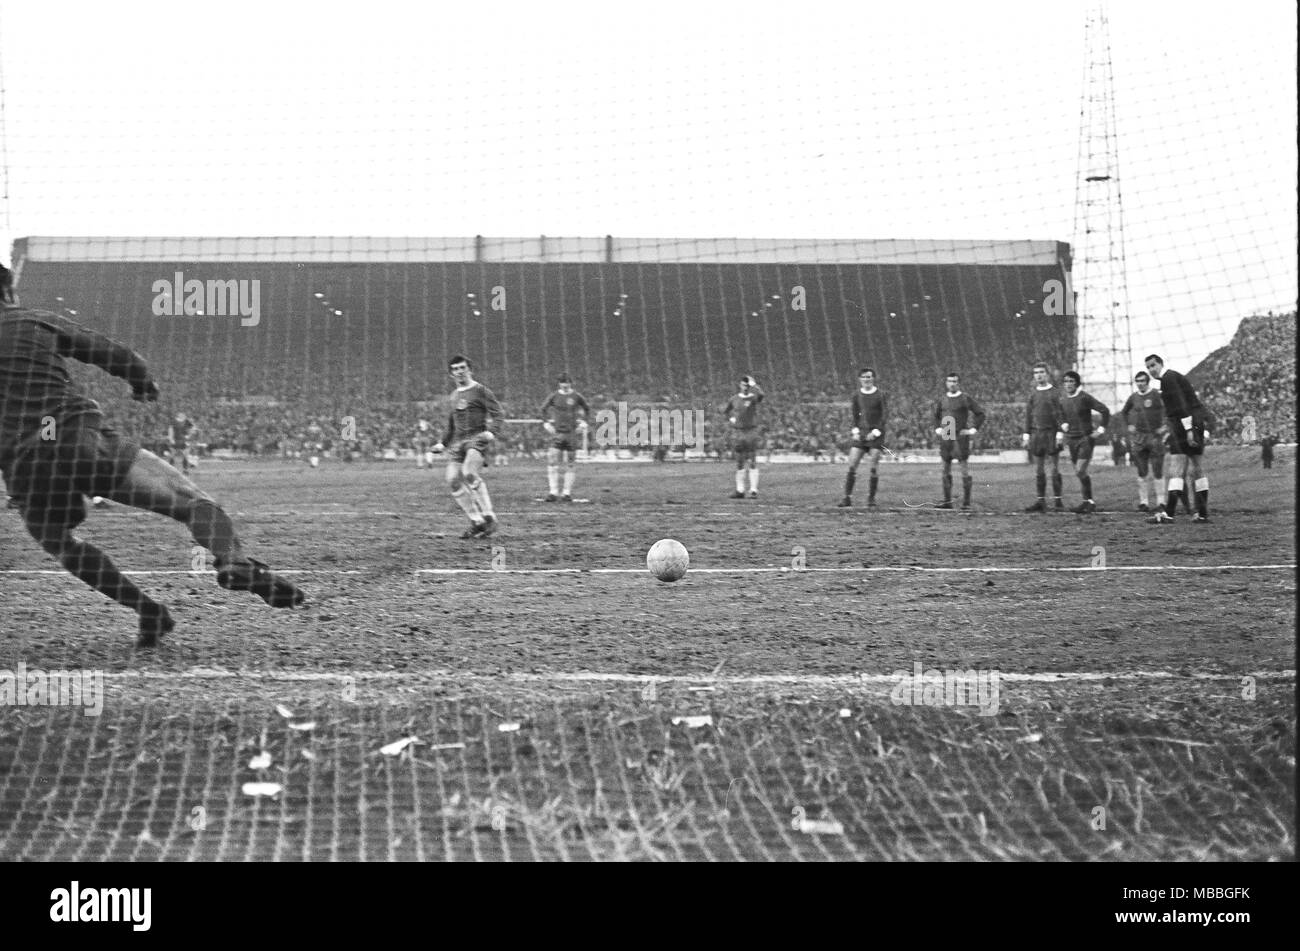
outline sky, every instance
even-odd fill
[[[1084,66],[1084,5],[1075,2],[899,3],[786,2],[547,3],[226,3],[215,5],[0,1],[4,195],[0,200],[0,241],[23,235],[536,235],[648,237],[1029,239],[1077,241],[1075,208]],[[1296,13],[1287,0],[1241,0],[1230,6],[1144,0],[1109,7],[1129,300],[1135,350],[1160,349],[1185,367],[1227,341],[1242,315],[1294,308],[1297,295]]]

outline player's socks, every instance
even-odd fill
[[[844,486],[844,494],[845,498],[851,498],[856,482],[856,471],[850,469],[846,475]]]
[[[1180,495],[1182,506],[1185,513],[1191,514],[1192,509],[1189,494],[1185,485]]]
[[[953,480],[950,473],[944,473],[942,477],[943,500],[946,502],[951,501],[952,494]]]
[[[1092,500],[1092,482],[1090,476],[1080,476],[1080,482],[1082,491],[1083,501],[1087,502]]]
[[[1046,473],[1042,471],[1038,471],[1036,475],[1036,497],[1041,501],[1045,499],[1047,482]]]
[[[973,481],[973,477],[969,475],[962,476],[963,494],[963,507],[969,507],[971,501],[971,497]]]
[[[1203,517],[1208,517],[1208,500],[1209,486],[1208,477],[1203,476],[1195,481],[1194,485],[1196,501],[1196,512]]]
[[[232,521],[222,508],[210,501],[201,500],[192,504],[189,510],[188,525],[193,538],[200,545],[210,551],[218,563],[232,560],[237,561],[243,558],[242,549]]]
[[[465,513],[473,524],[478,525],[483,522],[483,518],[478,508],[478,504],[474,494],[467,486],[462,484],[452,491],[452,497]]]
[[[560,471],[558,466],[554,465],[548,465],[547,469],[548,487],[550,495],[558,495],[560,492]]]
[[[742,496],[745,491],[745,473],[743,469],[737,469],[735,473],[735,492]]]
[[[1167,490],[1167,498],[1165,510],[1168,517],[1173,518],[1176,513],[1179,500],[1183,491],[1183,479],[1175,477],[1169,479]]]
[[[758,488],[759,478],[759,471],[756,467],[749,470],[749,480],[750,492],[756,492]]]
[[[571,496],[577,472],[573,469],[568,469],[564,475],[564,490],[563,494],[566,496]]]
[[[869,478],[869,484],[868,505],[874,505],[878,484],[878,476],[873,472]]]
[[[1059,471],[1052,474],[1052,481],[1053,497],[1059,501],[1062,496],[1063,480]]]
[[[474,486],[471,487],[471,491],[475,500],[479,513],[486,520],[494,519],[494,512],[485,481],[479,478]]]

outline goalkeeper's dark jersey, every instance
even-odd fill
[[[0,466],[7,466],[25,449],[37,442],[50,419],[57,429],[71,425],[97,427],[102,423],[102,409],[73,381],[65,363],[67,357],[98,366],[136,388],[149,383],[145,362],[133,351],[60,315],[32,309],[4,306],[0,308]]]
[[[467,439],[487,431],[495,432],[504,415],[500,403],[488,388],[478,382],[466,387],[457,389],[452,395],[453,407],[448,419],[448,428],[442,441],[448,447],[455,441]]]
[[[1194,388],[1185,376],[1177,371],[1165,370],[1160,377],[1161,394],[1166,418],[1180,420],[1185,417],[1204,414],[1204,408]]]

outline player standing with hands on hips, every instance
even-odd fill
[[[485,465],[485,453],[496,437],[494,431],[500,424],[504,415],[499,402],[489,389],[472,378],[472,362],[458,354],[449,361],[449,372],[457,384],[447,430],[443,438],[433,449],[436,454],[446,450],[452,454],[445,471],[445,477],[453,498],[469,518],[470,527],[461,535],[462,539],[485,537],[496,531],[497,524],[489,494],[481,473]]]
[[[1048,365],[1040,363],[1033,367],[1034,390],[1030,393],[1023,444],[1036,464],[1036,500],[1025,512],[1046,512],[1046,478],[1045,463],[1050,458],[1051,462],[1054,505],[1056,509],[1063,509],[1062,493],[1062,479],[1059,469],[1059,457],[1065,434],[1059,429],[1065,418],[1056,388],[1050,383]]]
[[[1104,436],[1110,419],[1110,409],[1081,388],[1081,375],[1072,369],[1064,374],[1063,381],[1065,392],[1060,401],[1066,419],[1061,425],[1072,464],[1080,482],[1082,498],[1080,504],[1071,510],[1076,514],[1092,514],[1097,510],[1092,497],[1092,484],[1089,469],[1095,446],[1095,440]],[[1092,415],[1096,411],[1101,417],[1099,426],[1094,429]]]

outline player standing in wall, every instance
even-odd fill
[[[1064,394],[1060,400],[1065,419],[1061,426],[1072,464],[1080,483],[1082,498],[1080,504],[1071,510],[1076,514],[1092,514],[1097,510],[1092,495],[1092,483],[1089,471],[1096,439],[1104,436],[1110,417],[1110,410],[1097,399],[1082,389],[1080,374],[1072,370],[1063,375]],[[1099,426],[1093,427],[1093,412],[1100,414],[1101,418]]]
[[[1050,459],[1053,492],[1056,510],[1063,509],[1062,493],[1062,479],[1059,469],[1059,458],[1065,434],[1060,430],[1064,417],[1057,389],[1051,384],[1047,365],[1040,363],[1033,367],[1034,388],[1028,402],[1026,425],[1022,440],[1036,466],[1036,500],[1025,512],[1046,512],[1046,479],[1045,462]]]
[[[851,507],[858,467],[864,455],[870,456],[868,508],[875,508],[875,498],[878,485],[878,467],[883,448],[883,428],[885,424],[886,406],[884,394],[876,387],[876,375],[874,369],[868,367],[861,370],[858,377],[859,386],[852,398],[852,421],[851,436],[853,440],[844,487],[844,495],[837,507]]]
[[[936,403],[934,411],[935,432],[940,437],[940,449],[943,468],[942,476],[943,502],[937,507],[944,509],[953,509],[952,493],[953,483],[951,469],[953,458],[957,458],[962,476],[963,490],[962,511],[969,511],[973,478],[967,469],[972,438],[984,423],[986,413],[973,398],[961,391],[959,374],[949,373],[945,379],[945,392]]]
[[[1150,512],[1159,506],[1157,485],[1163,485],[1163,473],[1165,449],[1163,439],[1167,432],[1164,422],[1164,410],[1161,393],[1151,388],[1149,374],[1140,370],[1133,378],[1137,388],[1128,398],[1121,411],[1130,439],[1131,456],[1137,469],[1137,477],[1139,488],[1139,512]]]
[[[539,411],[546,431],[552,438],[552,443],[547,452],[548,502],[562,501],[571,502],[576,473],[576,454],[582,434],[588,427],[589,405],[582,395],[575,392],[569,374],[561,374],[557,380],[557,390],[550,395]],[[562,492],[560,465],[562,461],[565,465]]]
[[[448,419],[448,427],[443,439],[432,449],[436,454],[446,450],[452,454],[445,471],[445,478],[453,498],[469,518],[470,526],[460,537],[466,539],[490,536],[496,529],[497,524],[489,494],[481,473],[485,465],[485,455],[504,416],[500,403],[488,388],[472,379],[472,362],[458,354],[449,361],[448,370],[458,387],[452,395],[453,407]]]

